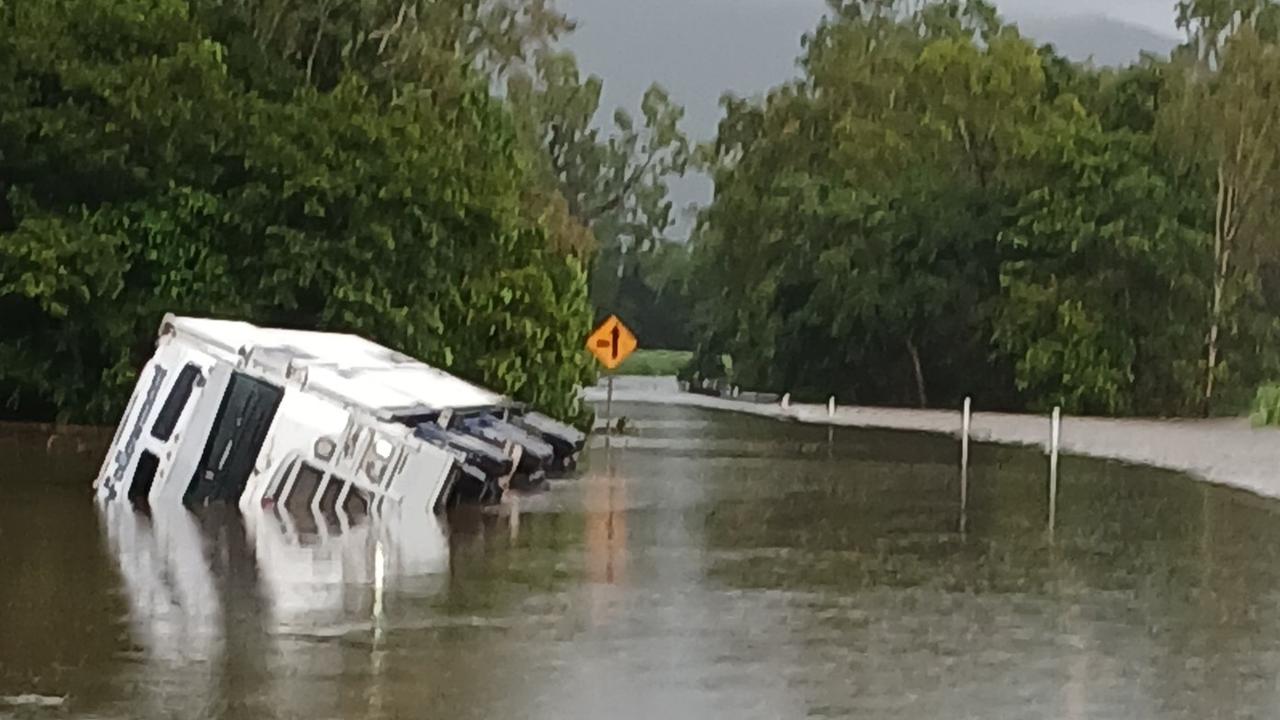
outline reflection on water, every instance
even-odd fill
[[[116,505],[97,509],[85,483],[59,481],[75,473],[40,466],[60,461],[33,444],[18,472],[2,466],[0,514],[0,717],[12,710],[24,717],[536,717],[1164,718],[1271,717],[1280,701],[1280,514],[1275,503],[1199,484],[1174,474],[1077,459],[1064,459],[1056,534],[1046,535],[1045,460],[1035,453],[978,446],[973,457],[966,533],[960,535],[955,442],[940,438],[807,427],[689,410],[621,406],[632,430],[615,443],[593,445],[584,474],[491,512],[465,511],[443,520],[424,515],[353,525],[205,509],[144,514]]]
[[[615,587],[626,585],[626,480],[617,478],[615,471],[591,475],[584,482],[583,512],[585,523],[584,541],[586,552],[586,578],[591,596],[591,617],[593,625],[601,625],[608,619],[611,612],[609,604]]]
[[[129,711],[170,715],[179,707],[184,717],[220,714],[229,710],[271,714],[283,708],[307,707],[328,712],[338,697],[307,683],[292,683],[280,668],[323,670],[344,665],[344,643],[367,644],[374,661],[386,628],[385,597],[388,592],[429,592],[448,569],[447,541],[438,518],[424,513],[411,518],[392,512],[376,524],[318,526],[318,532],[299,533],[291,516],[271,511],[244,516],[224,508],[208,507],[194,513],[182,508],[164,508],[145,514],[117,502],[98,506],[109,550],[120,570],[128,606],[128,630],[135,644],[130,684],[142,690],[129,697]],[[299,646],[307,648],[304,657],[288,660]]]

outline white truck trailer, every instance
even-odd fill
[[[196,505],[223,500],[247,508],[274,504],[295,513],[339,513],[348,518],[377,513],[387,501],[411,510],[436,511],[461,494],[493,500],[519,473],[534,478],[544,467],[571,468],[585,438],[576,430],[515,406],[506,398],[395,351],[353,335],[257,327],[245,322],[166,315],[161,325],[155,354],[143,369],[94,486],[103,501]]]

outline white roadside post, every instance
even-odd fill
[[[1048,524],[1049,532],[1053,534],[1056,524],[1056,506],[1058,483],[1058,465],[1061,429],[1061,407],[1055,407],[1053,411],[1051,421],[1049,450],[1050,454],[1049,501],[1049,513]]]
[[[834,420],[836,413],[836,396],[830,396],[827,409],[828,413],[828,417],[830,421],[827,426],[828,432],[827,444],[829,457],[833,456],[834,436]]]
[[[964,400],[962,413],[961,446],[960,504],[961,514],[960,527],[962,534],[965,530],[967,522],[967,498],[969,451],[971,428],[971,398],[967,396]]]

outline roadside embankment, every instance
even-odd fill
[[[1064,453],[1142,464],[1185,472],[1210,482],[1241,488],[1264,496],[1280,498],[1280,429],[1254,428],[1244,419],[1172,420],[1063,417],[1061,448]],[[929,432],[960,436],[960,410],[952,411],[850,407],[838,407],[833,417],[826,406],[794,404],[786,409],[777,404],[757,404],[680,392],[673,379],[639,378],[619,377],[615,379],[614,403],[658,403],[736,412],[783,420],[838,426]],[[972,418],[972,437],[976,442],[1047,447],[1050,426],[1048,416],[983,412],[976,406]],[[584,389],[583,399],[593,402],[604,402],[604,386]]]

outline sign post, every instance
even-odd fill
[[[621,321],[616,315],[611,315],[587,338],[587,348],[608,371],[605,419],[608,430],[612,432],[611,413],[614,385],[614,370],[638,348],[638,342],[635,336]]]
[[[610,373],[607,380],[606,414],[605,414],[606,424],[610,434],[612,433],[611,419],[612,415],[611,410],[614,386],[614,375]]]

